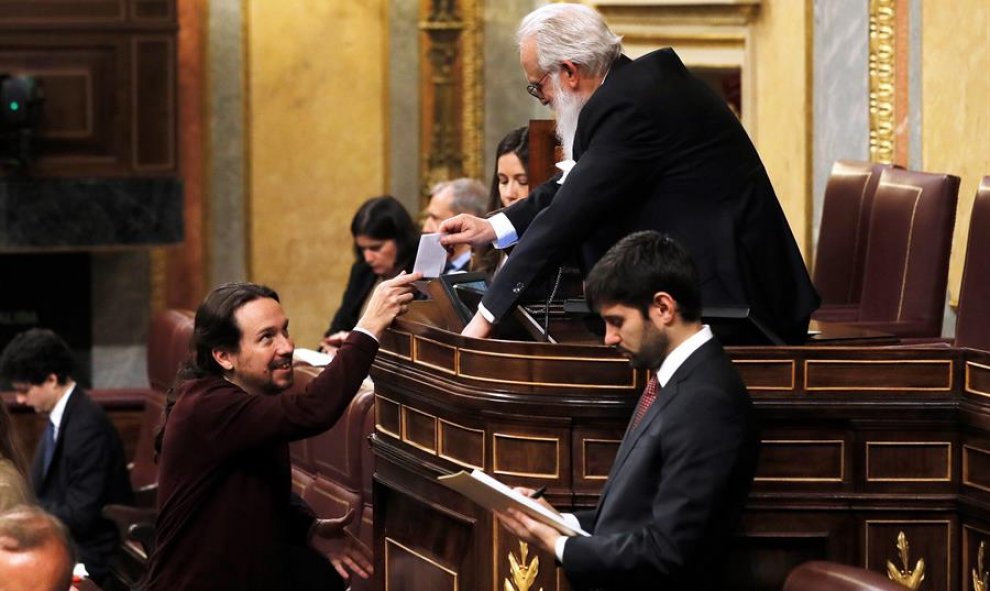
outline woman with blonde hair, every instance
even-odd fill
[[[21,504],[32,503],[34,499],[27,481],[27,465],[19,446],[14,437],[13,424],[5,403],[0,399],[0,512]]]

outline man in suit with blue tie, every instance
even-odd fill
[[[19,334],[8,344],[0,358],[0,374],[11,383],[19,403],[31,405],[35,411],[48,417],[47,425],[37,449],[31,471],[31,480],[39,505],[66,525],[79,551],[79,557],[93,581],[100,585],[109,573],[109,561],[118,543],[118,535],[113,523],[101,516],[102,507],[107,504],[132,504],[132,494],[122,445],[118,433],[104,412],[72,378],[74,362],[70,349],[58,335],[48,329],[32,329]]]
[[[671,238],[650,230],[628,235],[608,251],[587,276],[586,295],[590,305],[600,313],[606,324],[605,342],[620,351],[634,367],[651,369],[653,376],[639,400],[596,508],[563,516],[590,533],[591,537],[567,537],[515,510],[498,516],[510,532],[556,556],[574,589],[633,589],[700,590],[716,589],[733,532],[743,508],[755,470],[758,440],[750,399],[742,381],[709,327],[700,323],[701,298],[695,266],[686,250]]]

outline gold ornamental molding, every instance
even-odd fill
[[[481,179],[483,120],[482,0],[421,0],[424,17],[418,28],[425,34],[421,54],[424,58],[420,88],[423,122],[423,135],[421,139],[421,196],[425,202],[432,184],[464,176]]]
[[[895,0],[870,0],[869,35],[869,111],[870,129],[869,136],[871,161],[883,163],[893,163],[894,157],[895,105]]]
[[[990,398],[990,392],[979,389],[972,385],[971,378],[971,373],[983,373],[990,372],[990,366],[970,361],[967,361],[965,368],[965,388],[966,392],[980,396]]]
[[[990,580],[990,573],[984,567],[985,542],[981,540],[978,552],[977,563],[977,568],[972,569],[972,575],[973,591],[987,591]]]
[[[459,579],[459,573],[445,566],[436,560],[401,543],[389,536],[385,536],[385,557],[384,561],[385,569],[385,591],[391,591],[391,570],[394,553],[404,553],[420,561],[420,566],[431,569],[448,580],[450,586],[442,588],[438,591],[456,591],[460,590]]]
[[[903,531],[898,532],[896,547],[899,551],[900,560],[903,568],[899,569],[889,560],[886,563],[888,578],[893,581],[914,591],[918,590],[925,577],[925,562],[924,558],[920,558],[916,563],[914,569],[910,569],[910,549],[909,542]]]
[[[534,556],[528,563],[528,543],[519,541],[520,551],[518,560],[513,552],[508,552],[508,559],[510,568],[511,580],[508,578],[504,578],[504,591],[531,591],[534,583],[539,573],[539,556]],[[543,591],[542,586],[538,591]]]

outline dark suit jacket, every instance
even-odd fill
[[[820,302],[761,160],[741,124],[722,100],[702,81],[691,75],[671,49],[661,49],[633,61],[621,56],[580,113],[574,147],[576,164],[555,196],[546,184],[504,211],[521,237],[510,259],[496,276],[482,304],[498,319],[507,314],[540,271],[579,250],[585,273],[618,240],[634,231],[649,229],[669,233],[689,249],[699,269],[704,306],[745,305],[786,342],[804,342],[810,314]]]
[[[340,331],[349,331],[353,329],[360,317],[360,312],[363,304],[375,284],[377,277],[369,266],[363,260],[355,262],[352,266],[341,304],[334,316],[329,327],[323,336],[329,336]]]
[[[118,433],[102,409],[77,385],[67,401],[55,445],[55,450],[47,474],[43,474],[43,461],[40,442],[32,467],[32,481],[38,502],[44,509],[60,519],[68,528],[79,550],[80,560],[94,579],[100,581],[109,571],[109,560],[118,543],[118,533],[113,523],[100,515],[105,504],[133,504],[132,493],[122,445]]]
[[[575,589],[611,589],[630,591],[641,589],[700,590],[716,588],[730,538],[746,499],[755,469],[758,441],[748,392],[719,344],[713,339],[694,352],[675,372],[637,428],[626,433],[595,511],[575,513],[584,529],[592,533],[592,537],[572,537],[566,543],[563,555],[563,569]]]

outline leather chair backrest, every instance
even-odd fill
[[[949,259],[960,178],[956,176],[892,169],[882,171],[873,202],[859,315],[859,321],[916,323],[918,327],[910,335],[902,332],[901,336],[920,337],[935,337],[940,336],[946,290]]]
[[[303,439],[290,442],[290,462],[294,468],[309,474],[311,480],[315,473],[315,466],[312,456],[310,439]],[[320,372],[322,368],[299,364],[294,366],[294,384],[286,393],[302,391]],[[294,474],[294,481],[298,478]]]
[[[316,473],[322,478],[336,482],[348,489],[358,492],[362,490],[362,450],[367,443],[362,436],[365,416],[373,403],[374,397],[373,391],[366,382],[349,405],[343,416],[328,430],[309,439],[310,448]]]
[[[857,304],[860,300],[867,246],[867,238],[874,196],[882,171],[892,166],[867,162],[840,160],[834,163],[826,186],[815,260],[813,282],[821,297],[823,305],[844,305]]]
[[[971,216],[963,274],[959,299],[955,342],[956,346],[985,350],[990,350],[990,272],[990,237],[986,234],[990,226],[990,176],[985,176],[977,191]]]
[[[156,485],[158,481],[158,467],[154,461],[155,451],[154,447],[155,431],[160,421],[165,398],[163,393],[152,390],[147,393],[145,401],[145,407],[142,414],[140,428],[130,472],[130,479],[133,490],[138,491]]]
[[[890,580],[882,574],[862,568],[826,561],[810,561],[802,564],[791,570],[783,586],[783,591],[905,591],[906,588]]]
[[[188,310],[176,309],[167,309],[153,315],[150,327],[147,348],[147,361],[149,382],[152,388],[164,394],[173,383],[178,369],[191,355],[191,342],[194,325],[194,313]]]

